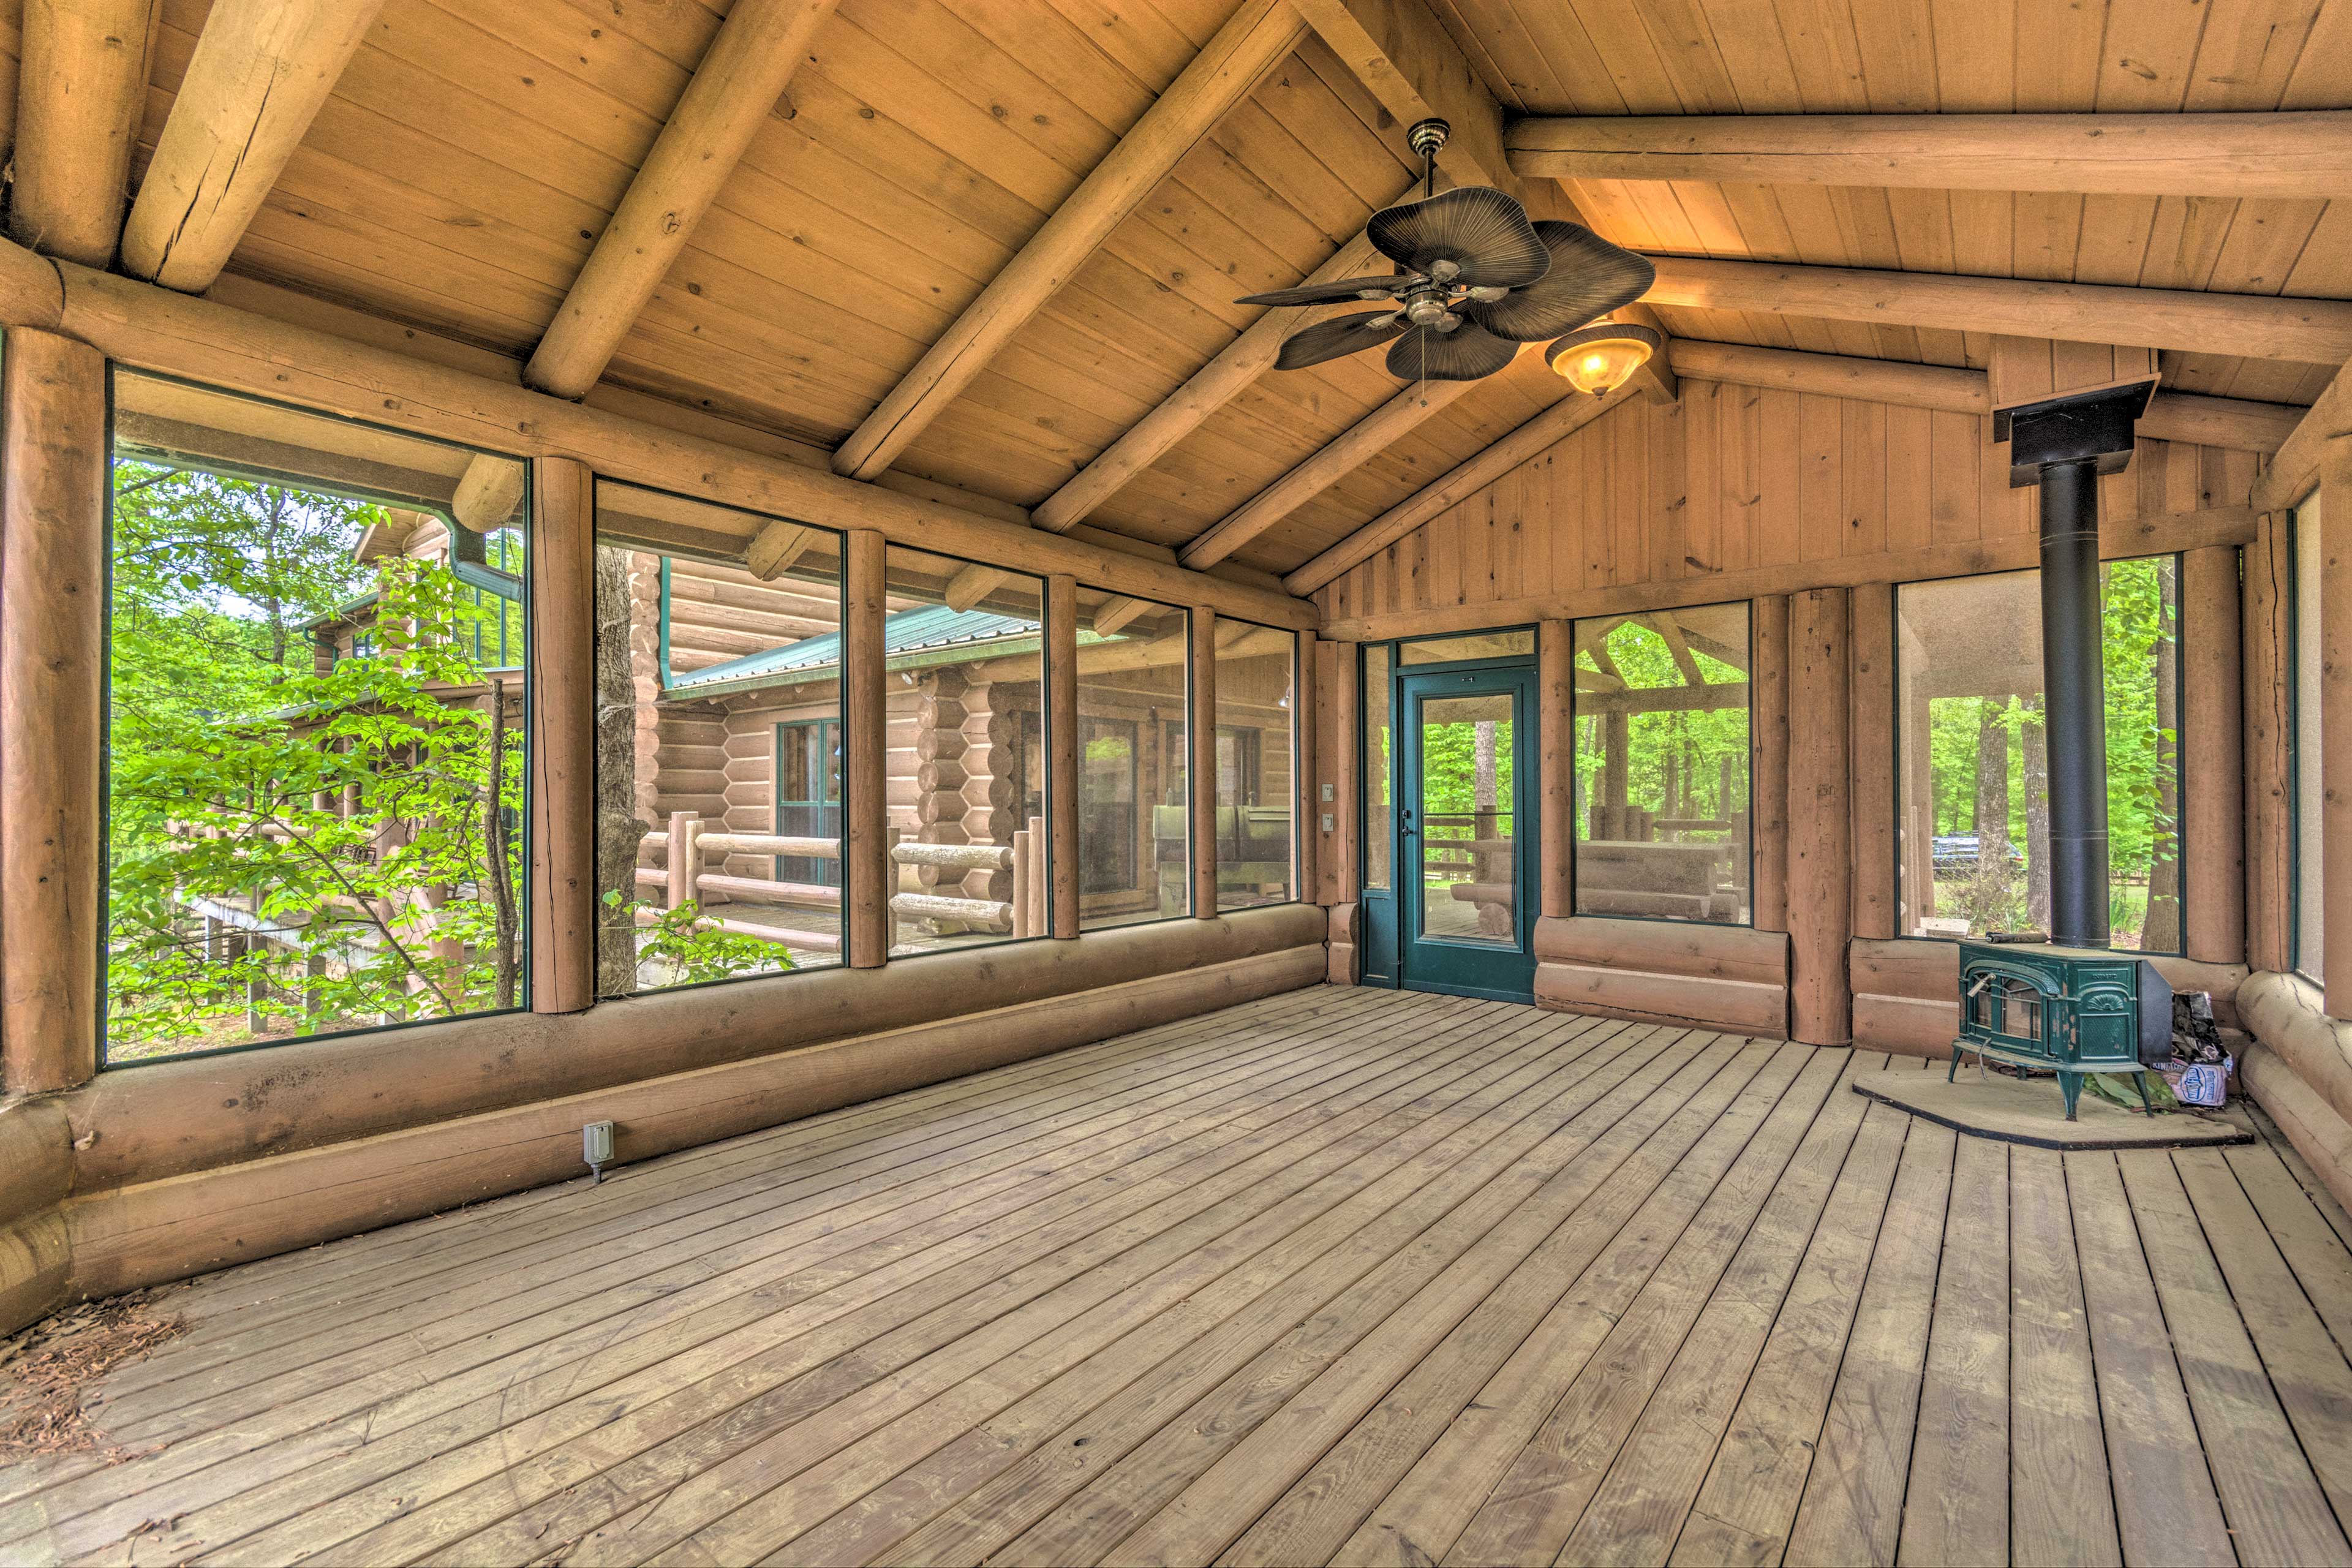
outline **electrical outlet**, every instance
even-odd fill
[[[609,1121],[586,1123],[583,1136],[583,1162],[601,1174],[601,1167],[613,1162],[614,1144],[614,1123]]]
[[[1320,822],[1321,831],[1325,833],[1330,833],[1335,830],[1336,823],[1335,814],[1327,812],[1321,814]]]
[[[1334,783],[1326,782],[1320,785],[1320,801],[1325,804],[1329,804],[1335,802],[1336,797]]]

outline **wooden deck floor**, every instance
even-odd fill
[[[137,1458],[67,1457],[18,1467],[0,1479],[0,1560],[232,1563],[1645,1563],[2346,1562],[2352,1505],[2352,1227],[2276,1139],[2224,1151],[2070,1157],[1960,1138],[1848,1091],[1843,1078],[1919,1064],[1409,994],[1317,988],[542,1192],[238,1269],[169,1294],[190,1331],[100,1385],[100,1426]]]

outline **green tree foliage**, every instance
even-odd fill
[[[1627,803],[1661,816],[1718,820],[1748,809],[1749,713],[1744,705],[1709,710],[1635,712],[1627,719]],[[1597,644],[1580,635],[1577,668],[1590,675],[1603,675],[1602,660],[1633,691],[1684,688],[1687,682],[1664,638],[1649,626],[1629,620],[1613,626]],[[1609,763],[1607,726],[1599,715],[1580,715],[1575,752],[1580,836],[1585,832],[1602,772]],[[1690,655],[1709,685],[1745,682],[1747,674],[1699,650]]]
[[[108,1024],[110,1054],[118,1058],[520,1004],[523,990],[523,691],[510,675],[484,669],[509,601],[461,580],[446,564],[398,556],[362,565],[354,548],[379,508],[259,481],[122,463],[115,473],[110,595]],[[698,973],[716,962],[781,957],[768,944],[696,925],[690,913],[653,937],[679,966]],[[363,624],[368,651],[321,666],[310,625],[341,609]]]
[[[2178,641],[2179,630],[2170,557],[2114,562],[2103,568],[2102,608],[2112,921],[2119,944],[2136,942],[2146,912],[2148,884],[2179,857],[2177,731],[2170,700],[2160,701],[2157,674],[2161,644]],[[2028,834],[2028,816],[2035,804],[2026,788],[2026,731],[2041,726],[2040,707],[2016,696],[1940,696],[1928,703],[1932,829],[1937,837],[1975,833],[1979,791],[1979,730],[1986,713],[2007,732],[2009,840],[2029,857],[2045,852]],[[2029,925],[2021,873],[1988,865],[1970,877],[1939,876],[1936,912],[1970,919],[1972,930]]]

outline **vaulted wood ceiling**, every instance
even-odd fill
[[[1227,24],[1234,0],[842,0],[611,362],[606,379],[830,449],[846,440]],[[537,345],[720,27],[727,0],[388,0],[234,253],[228,268],[521,357]],[[1542,115],[2260,110],[2352,107],[2352,0],[1426,0],[1434,27],[1508,113]],[[1302,26],[1296,47],[1174,165],[896,459],[893,468],[1022,508],[1041,502],[1235,341],[1259,314],[1234,296],[1293,283],[1326,263],[1415,173],[1395,118],[1318,34]],[[2231,292],[2352,299],[2352,202],[1581,180],[1565,187],[1591,223],[1618,242],[1664,253]],[[1258,378],[1115,492],[1086,521],[1162,546],[1189,543],[1397,395],[1374,357]],[[1538,415],[1567,391],[1532,354],[1424,419],[1241,546],[1238,563],[1291,569]],[[1659,313],[1675,336],[1953,365],[1986,363],[1987,342],[1969,333],[1665,306]],[[2175,352],[2164,357],[2171,388],[2307,405],[2333,366]],[[208,0],[163,0],[132,184],[152,154],[209,12]]]

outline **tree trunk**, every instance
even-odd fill
[[[2147,904],[2140,942],[2142,951],[2174,953],[2182,948],[2178,779],[2179,681],[2177,621],[2168,565],[2160,570],[2158,633],[2154,648],[2157,796]]]
[[[2004,701],[1989,698],[1980,700],[1973,829],[1978,840],[1980,868],[2000,866],[2009,842],[2010,810],[2009,738]]]
[[[2023,748],[2023,786],[2025,791],[2028,847],[2027,908],[2032,928],[2047,932],[2053,912],[2050,866],[2047,747],[2043,700],[2038,693],[2027,706],[2021,737]]]
[[[599,996],[627,995],[637,989],[637,935],[635,919],[635,873],[644,837],[652,826],[636,816],[636,703],[632,660],[633,605],[626,552],[600,546],[595,552],[595,597],[596,829],[597,947],[596,992]]]

